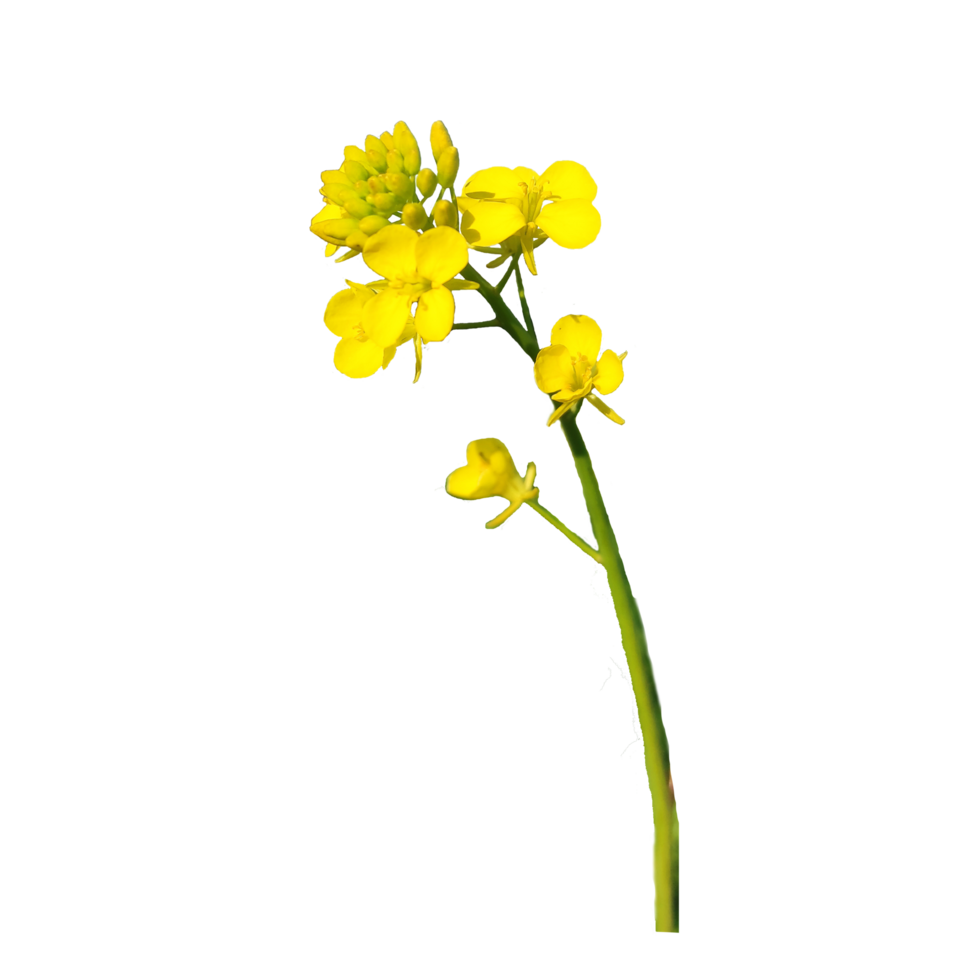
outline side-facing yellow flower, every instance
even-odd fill
[[[363,378],[372,375],[380,368],[386,368],[395,354],[397,346],[413,338],[415,334],[414,325],[410,317],[406,318],[401,333],[393,343],[386,346],[379,345],[368,334],[363,325],[364,307],[376,294],[376,290],[368,286],[348,281],[348,288],[335,294],[329,302],[324,317],[324,322],[330,331],[340,338],[334,352],[334,364],[340,372],[351,378]]]
[[[421,343],[443,341],[452,329],[455,312],[452,290],[478,288],[478,284],[453,278],[468,264],[468,251],[465,240],[455,229],[447,226],[438,227],[421,234],[403,225],[393,225],[382,230],[368,240],[363,253],[366,264],[386,281],[383,289],[367,301],[364,308],[364,329],[378,346],[387,347],[396,342],[415,303],[416,357],[421,358]]]
[[[567,315],[558,320],[551,331],[551,345],[539,351],[534,364],[535,381],[540,389],[562,404],[549,416],[547,424],[551,425],[580,400],[586,399],[614,422],[622,425],[625,421],[592,392],[593,387],[603,394],[610,394],[622,383],[624,375],[622,363],[628,352],[618,355],[607,349],[600,358],[601,330],[596,322],[588,316]]]
[[[539,175],[528,167],[494,167],[479,171],[466,182],[457,203],[463,215],[461,231],[470,247],[483,248],[498,245],[513,237],[517,238],[530,273],[537,274],[533,249],[549,238],[565,248],[582,248],[593,242],[599,233],[601,222],[599,213],[592,203],[597,193],[596,184],[585,167],[572,161],[557,161]]]
[[[473,441],[468,444],[466,452],[467,464],[453,471],[446,480],[446,490],[450,495],[462,499],[472,500],[495,496],[503,497],[509,501],[508,507],[500,514],[485,525],[489,530],[498,527],[526,501],[536,499],[539,491],[533,486],[537,468],[533,462],[528,464],[525,476],[521,477],[506,446],[499,439],[487,438]]]

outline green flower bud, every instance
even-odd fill
[[[349,143],[343,148],[344,162],[344,169],[350,175],[350,164],[355,163],[363,167],[369,174],[373,175],[379,172],[373,168],[367,154],[355,143]],[[363,180],[363,177],[355,177],[354,180]]]
[[[386,157],[387,153],[387,148],[379,138],[369,135],[365,141],[365,147],[367,159],[371,166],[378,172],[382,172],[386,169],[387,163]]]
[[[411,196],[412,186],[411,179],[403,173],[393,173],[389,172],[385,178],[387,189],[402,201]]]
[[[447,146],[439,158],[438,167],[438,181],[441,186],[446,187],[452,185],[458,172],[459,166],[459,156],[457,148],[453,146]]]
[[[448,226],[453,228],[457,228],[457,214],[455,206],[449,201],[441,200],[434,205],[432,213],[434,222],[436,226]]]
[[[403,121],[398,121],[394,128],[394,139],[395,147],[401,152],[404,162],[404,172],[410,175],[418,174],[421,164],[421,159],[418,144],[410,129]]]
[[[445,124],[441,121],[437,121],[432,124],[430,135],[430,144],[434,160],[438,163],[444,150],[452,146],[451,138]]]
[[[423,205],[419,203],[413,202],[405,205],[402,212],[402,219],[405,225],[416,231],[421,230],[425,225],[427,221],[427,216]]]
[[[332,239],[337,243],[343,243],[348,236],[359,230],[359,225],[357,220],[352,218],[339,218],[329,220],[323,223],[323,229],[328,241]]]
[[[372,194],[368,196],[367,200],[379,213],[390,213],[397,209],[397,202],[393,194],[387,193]]]
[[[367,196],[370,192],[370,188],[367,180],[358,180],[354,186],[354,191],[357,196],[362,198]]]
[[[432,195],[438,185],[437,175],[430,168],[424,168],[418,174],[416,181],[417,189],[424,199]]]
[[[374,208],[365,200],[356,197],[352,197],[345,202],[344,208],[353,218],[362,219],[370,215],[374,214]]]
[[[357,197],[356,191],[348,185],[344,184],[325,184],[321,189],[321,195],[326,198],[332,203],[343,206],[347,200],[356,199]]]
[[[373,235],[389,224],[387,219],[379,215],[370,215],[362,219],[359,223],[359,230],[369,236]]]
[[[357,181],[366,180],[370,175],[366,168],[361,164],[354,160],[345,160],[343,167],[344,172],[350,177],[352,181]]]
[[[320,175],[322,184],[325,184],[341,182],[347,182],[343,179],[346,175],[344,170],[324,170]]]

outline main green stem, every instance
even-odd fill
[[[615,611],[621,627],[622,640],[636,700],[644,749],[645,762],[652,799],[655,834],[654,847],[654,870],[656,929],[661,932],[679,932],[679,830],[670,769],[668,742],[662,719],[661,709],[640,612],[631,588],[586,446],[574,416],[567,414],[559,420],[571,451],[582,486],[594,533],[607,575]]]
[[[654,868],[656,928],[658,932],[679,932],[679,829],[670,768],[668,743],[641,616],[629,582],[586,445],[577,424],[576,413],[568,412],[560,421],[578,473],[602,563],[606,570],[635,696],[643,741],[645,762],[652,801],[654,828]],[[478,284],[479,290],[494,311],[498,323],[534,361],[539,349],[527,305],[519,270],[517,277],[525,323],[521,323],[495,288],[469,264],[461,273],[465,278]]]

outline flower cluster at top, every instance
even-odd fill
[[[323,319],[328,329],[339,338],[334,355],[335,367],[350,378],[365,378],[388,366],[400,346],[411,341],[415,352],[415,382],[420,378],[423,344],[444,341],[456,323],[455,290],[479,289],[492,307],[511,272],[516,273],[529,336],[534,336],[526,310],[519,265],[522,260],[530,274],[537,275],[536,250],[549,240],[567,249],[581,249],[596,240],[602,222],[594,203],[598,187],[585,167],[573,161],[556,161],[539,174],[529,168],[495,166],[477,171],[455,190],[461,157],[443,122],[433,123],[429,144],[436,169],[424,167],[418,141],[402,120],[379,137],[368,135],[362,147],[347,145],[340,167],[321,173],[323,206],[311,221],[311,231],[325,242],[327,257],[345,249],[335,261],[342,262],[359,257],[376,278],[365,282],[351,281],[330,299]],[[601,330],[590,317],[567,315],[554,324],[550,347],[524,346],[535,359],[534,382],[556,405],[548,421],[549,425],[586,399],[616,423],[624,421],[595,395],[611,393],[623,380],[622,356],[607,350],[599,357]],[[492,255],[488,268],[511,262],[506,275],[497,287],[490,286],[470,265],[470,251]],[[493,321],[465,326],[504,325]]]
[[[345,146],[343,163],[339,169],[323,171],[321,192],[325,205],[311,221],[311,231],[327,242],[326,255],[331,256],[341,245],[350,249],[338,261],[351,258],[362,251],[370,238],[394,223],[402,223],[414,231],[432,226],[432,216],[426,213],[424,203],[441,185],[440,201],[447,186],[451,186],[457,175],[459,156],[442,122],[433,124],[431,144],[439,172],[421,166],[421,154],[415,137],[404,122],[397,122],[392,133],[386,131],[379,137],[367,135],[363,149],[353,145]]]

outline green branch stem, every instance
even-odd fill
[[[585,553],[599,564],[603,564],[603,558],[597,550],[589,545],[578,535],[567,527],[554,515],[535,500],[527,500],[526,504],[536,511],[549,523],[560,531],[571,541]]]
[[[532,360],[536,357],[539,349],[535,335],[518,319],[497,291],[478,271],[468,264],[462,271],[463,278],[478,284],[480,293],[488,303],[495,314],[500,326],[511,336]]]
[[[535,331],[526,299],[523,281],[518,262],[514,265],[519,297],[525,324],[529,332],[534,335]]]

